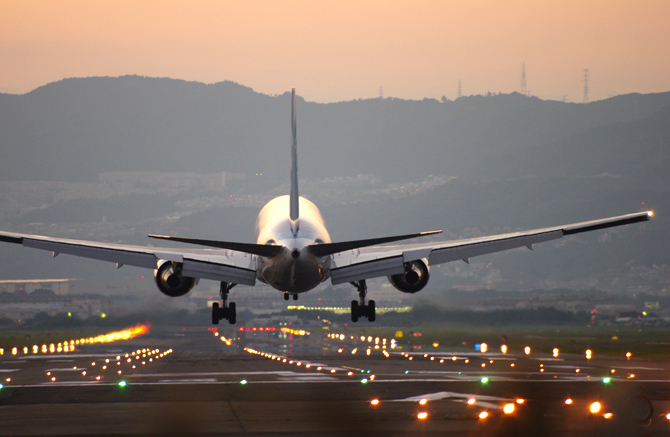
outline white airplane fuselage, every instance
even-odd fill
[[[273,199],[264,206],[257,217],[255,230],[257,244],[267,244],[284,246],[284,250],[276,256],[270,258],[257,256],[257,279],[285,293],[294,294],[309,291],[329,278],[331,256],[319,257],[315,256],[309,252],[308,245],[332,243],[318,208],[309,200],[299,196],[299,206],[300,214],[298,219],[294,221],[290,219],[290,196],[286,195]]]

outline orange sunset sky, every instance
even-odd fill
[[[583,94],[582,69],[590,69],[590,101],[630,92],[648,93],[670,91],[670,0],[559,0],[347,1],[292,0],[198,1],[133,1],[0,0],[0,92],[26,93],[44,84],[70,77],[137,75],[183,79],[208,83],[231,80],[267,94],[280,94],[294,86],[306,100],[325,102],[377,97],[382,85],[384,96],[411,99],[456,97],[459,78],[464,95],[520,91],[521,62],[526,63],[528,91],[541,98],[581,102]]]

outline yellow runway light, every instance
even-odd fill
[[[488,412],[484,411],[483,411],[478,415],[479,419],[486,419],[488,416]]]
[[[379,405],[379,401],[378,399],[375,399],[371,400],[371,405],[375,406],[378,405]]]
[[[417,416],[418,419],[423,420],[427,418],[428,416],[427,412],[419,412]]]
[[[476,403],[476,399],[475,398],[471,398],[467,400],[467,404],[470,405],[474,405]]]
[[[601,404],[598,402],[594,402],[590,405],[589,410],[592,414],[596,414],[600,411],[601,407]]]
[[[515,409],[515,405],[512,403],[507,403],[509,404],[505,404],[503,408],[503,412],[506,414],[511,414],[513,413]]]

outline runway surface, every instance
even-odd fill
[[[353,336],[330,331],[313,332],[307,335],[268,330],[240,332],[224,326],[215,332],[202,328],[173,329],[130,340],[95,346],[82,346],[70,353],[7,353],[0,358],[0,435],[241,435],[433,435],[494,436],[498,435],[657,436],[670,434],[670,362],[658,360],[574,356],[561,355],[557,357],[522,351],[490,352],[430,350],[409,352],[403,344],[393,347],[391,340],[372,336]],[[602,407],[595,414],[589,411],[595,401]]]

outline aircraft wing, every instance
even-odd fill
[[[532,245],[557,239],[569,235],[649,220],[653,213],[649,211],[572,224],[504,234],[491,236],[440,242],[385,246],[376,246],[353,249],[340,252],[333,255],[330,273],[333,285],[378,277],[404,273],[404,263],[426,258],[430,266],[456,260],[468,262],[471,257],[503,251],[519,247],[527,247],[532,250]]]
[[[4,232],[0,232],[0,241],[22,245],[28,247],[50,251],[55,256],[62,253],[93,259],[116,263],[118,268],[124,265],[156,269],[160,260],[183,263],[183,276],[229,282],[245,285],[254,285],[256,276],[254,255],[242,251],[219,249],[179,249],[156,247],[148,247],[47,237],[35,235]]]

